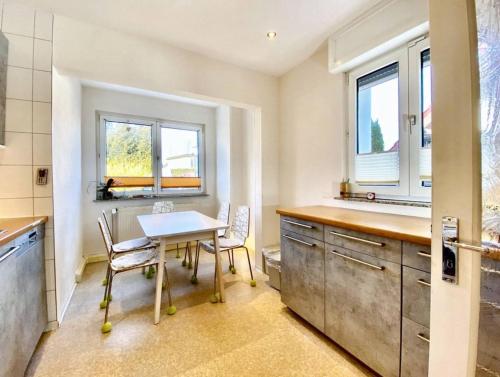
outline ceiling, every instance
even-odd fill
[[[279,76],[306,59],[324,42],[329,35],[347,22],[378,2],[380,0],[139,0],[25,0],[37,7],[87,22],[160,41],[230,63],[270,74]],[[271,30],[278,32],[275,40],[267,40],[266,33]]]

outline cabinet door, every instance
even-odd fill
[[[25,369],[31,357],[42,333],[47,323],[47,315],[45,285],[45,266],[43,240],[39,240],[27,250],[17,256],[16,271],[16,275],[19,292],[17,301],[19,318],[21,319],[18,335],[19,346],[18,351],[18,361]]]
[[[431,274],[415,269],[409,267],[403,266],[403,310],[402,315],[428,328],[430,327],[430,280]]]
[[[381,375],[386,376],[398,376],[400,360],[401,292],[401,265],[336,246],[328,245],[325,257],[325,334]]]
[[[320,330],[324,332],[324,243],[318,241],[314,239],[290,232],[282,229],[281,238],[281,297],[283,302],[291,309],[307,321]]]
[[[18,335],[16,326],[19,321],[16,302],[19,297],[18,287],[16,279],[16,262],[15,253],[4,259],[0,264],[0,288],[1,286],[0,298],[0,376],[23,376],[24,370],[16,367],[17,352],[18,346]]]
[[[401,371],[401,377],[427,377],[428,373],[429,347],[429,329],[406,318],[403,318],[402,333]]]

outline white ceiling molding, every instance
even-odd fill
[[[329,38],[329,69],[331,73],[346,72],[360,65],[408,42],[428,32],[429,28],[428,15],[428,2],[420,0],[388,0],[378,4],[360,17]]]

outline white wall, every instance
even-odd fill
[[[362,203],[334,200],[334,197],[339,195],[339,184],[345,175],[346,167],[346,121],[347,117],[346,84],[344,73],[332,74],[328,72],[328,52],[326,46],[311,57],[280,78],[280,197],[282,206],[297,206],[322,204],[364,210],[430,217],[430,209],[372,203]]]
[[[260,159],[260,151],[265,162],[261,167],[259,159],[256,168],[256,181],[263,190],[256,195],[258,209],[256,213],[258,219],[262,216],[263,234],[257,233],[265,242],[278,241],[279,230],[275,212],[279,202],[278,177],[278,80],[274,77],[207,58],[201,55],[143,38],[133,36],[77,21],[63,16],[56,16],[54,27],[54,66],[74,72],[80,78],[117,84],[160,92],[191,96],[203,96],[224,101],[230,104],[253,108],[256,112],[253,134],[259,153],[255,157]],[[260,251],[261,241],[257,240],[256,248]]]
[[[216,176],[217,198],[222,202],[230,202],[231,189],[230,178],[231,155],[230,144],[230,107],[226,105],[222,105],[217,107],[215,115],[216,121]]]
[[[53,105],[53,165],[54,177],[53,181],[54,193],[54,230],[55,252],[57,310],[57,319],[61,321],[74,289],[75,285],[75,273],[82,261],[82,172],[81,115],[81,85],[77,79],[61,75],[55,68],[53,74]]]
[[[83,247],[85,256],[104,253],[105,249],[95,221],[102,211],[117,207],[152,205],[155,199],[112,202],[95,202],[97,158],[96,132],[97,128],[96,112],[100,111],[139,116],[168,120],[205,124],[205,142],[206,154],[205,158],[207,187],[207,196],[175,198],[169,199],[184,209],[196,209],[209,215],[215,215],[217,203],[216,176],[216,137],[215,108],[177,102],[159,98],[149,97],[84,86],[82,96],[82,165],[83,177],[82,182],[83,198],[82,205],[83,209],[84,243]]]

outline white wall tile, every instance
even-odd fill
[[[5,148],[0,148],[0,165],[32,165],[32,134],[28,133],[9,132],[5,132]]]
[[[51,71],[52,67],[52,42],[39,39],[34,39],[34,69],[45,71]]]
[[[29,216],[33,216],[33,198],[24,198],[22,199],[0,199],[0,218],[25,217]]]
[[[52,198],[34,198],[34,216],[47,216],[51,217],[53,215],[53,211]]]
[[[45,260],[45,268],[46,286],[46,291],[55,290],[55,275],[54,260]]]
[[[35,13],[33,8],[28,6],[13,2],[9,2],[4,4],[2,24],[2,32],[17,34],[32,37],[33,37],[34,31],[34,19]]]
[[[33,86],[32,88],[33,80],[33,71],[30,69],[11,67],[9,65],[7,72],[7,83],[6,94],[7,98],[16,99],[28,100],[32,100]]]
[[[41,71],[35,70],[33,73],[33,100],[36,101],[47,102],[51,102],[52,77],[50,72]]]
[[[33,38],[12,34],[4,33],[9,42],[8,51],[8,65],[13,66],[27,68],[33,68]]]
[[[45,256],[45,260],[54,259],[54,240],[53,236],[50,231],[46,231],[45,233],[44,242]]]
[[[48,318],[48,322],[57,320],[56,315],[56,295],[55,290],[51,290],[46,292],[47,296],[47,302]]]
[[[47,40],[52,40],[53,26],[53,15],[49,13],[42,11],[37,10],[35,17],[35,38],[39,38]]]
[[[51,103],[41,102],[33,102],[33,133],[42,133],[51,134],[52,130],[51,115]]]
[[[33,134],[33,165],[51,165],[52,163],[51,135],[41,134]]]
[[[52,195],[52,168],[49,166],[33,166],[32,168],[33,180],[33,196],[36,197],[51,197]],[[47,183],[46,185],[39,185],[35,182],[37,182],[37,172],[38,168],[46,168],[50,171],[49,172]]]
[[[32,102],[30,101],[7,99],[6,102],[6,110],[5,129],[6,131],[23,132],[32,132]]]
[[[33,196],[32,175],[32,166],[0,166],[0,183],[0,199],[15,198],[30,198]]]

